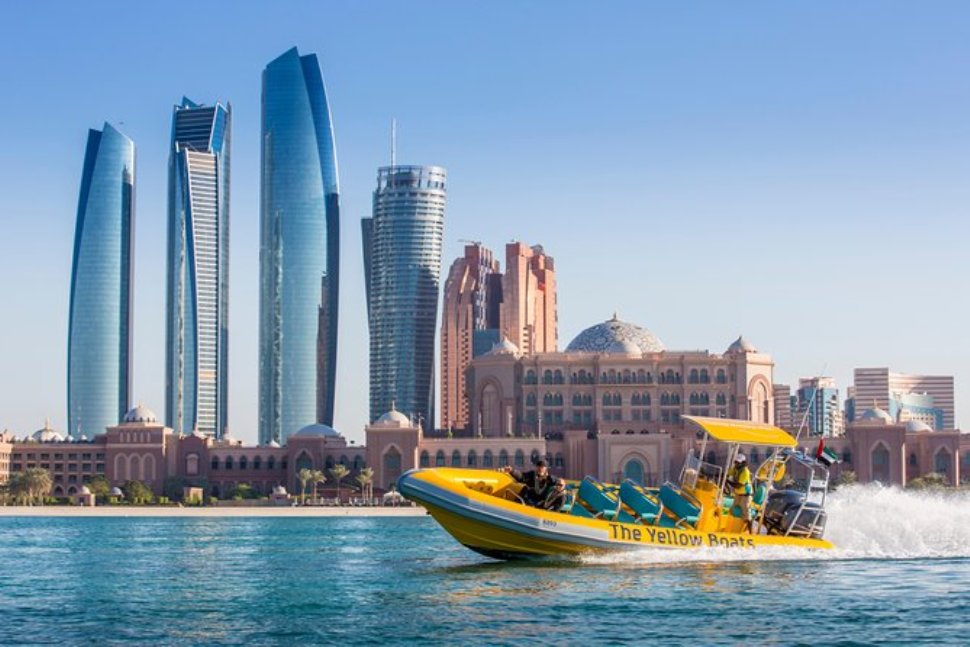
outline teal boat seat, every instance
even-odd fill
[[[605,492],[599,487],[599,483],[591,477],[587,476],[580,485],[578,497],[596,511],[595,516],[612,521],[627,523],[635,523],[636,519],[621,509],[621,502],[614,496]]]
[[[764,482],[759,482],[755,489],[752,499],[752,506],[749,506],[749,512],[750,518],[756,518],[762,505],[764,504],[768,491],[768,485]],[[741,513],[740,508],[734,506],[734,497],[724,497],[722,500],[723,510],[727,513],[737,518],[741,518]]]
[[[753,501],[754,505],[760,506],[764,504],[768,491],[767,483],[763,482],[758,482],[754,492]]]
[[[655,524],[662,515],[663,506],[661,502],[653,496],[646,493],[629,479],[621,483],[619,490],[620,500],[628,507],[633,510],[641,521],[648,524]]]
[[[581,517],[590,519],[595,518],[593,514],[586,509],[580,502],[575,502],[571,507],[568,513],[573,516]]]
[[[660,500],[666,510],[673,514],[676,518],[676,525],[681,526],[687,524],[693,525],[697,523],[701,511],[700,508],[691,502],[671,483],[667,482],[660,488],[659,495]]]

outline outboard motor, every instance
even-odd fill
[[[780,490],[770,494],[765,508],[764,523],[768,530],[769,534],[799,536],[821,539],[823,534],[826,521],[826,514],[823,508],[818,504],[807,501],[806,493],[796,490]]]

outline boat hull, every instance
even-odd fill
[[[508,476],[489,470],[437,468],[410,470],[398,480],[398,489],[403,495],[425,507],[440,525],[466,547],[491,557],[507,559],[629,550],[648,547],[674,549],[722,548],[743,550],[771,546],[785,546],[818,549],[832,548],[832,544],[826,540],[768,535],[711,532],[593,519],[533,508],[473,488],[497,491],[508,485]]]

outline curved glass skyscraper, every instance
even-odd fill
[[[268,64],[263,73],[262,94],[262,130],[260,284],[260,364],[259,441],[283,443],[288,435],[313,422],[333,423],[337,337],[339,270],[339,223],[338,176],[332,122],[322,75],[315,55],[300,56],[295,47]]]
[[[76,225],[70,291],[67,378],[69,433],[76,436],[104,433],[106,427],[118,424],[129,405],[131,379],[134,157],[134,143],[106,122],[102,131],[89,130],[81,183]]]
[[[435,339],[446,193],[446,171],[437,166],[393,166],[379,168],[378,185],[373,197],[373,217],[363,219],[362,225],[370,339],[370,420],[374,421],[394,404],[397,409],[422,421],[426,428],[433,428]]]
[[[180,105],[174,106],[169,164],[166,353],[166,424],[178,432],[198,431],[206,435],[221,437],[227,428],[228,330],[229,195],[231,107],[198,105],[184,97]]]

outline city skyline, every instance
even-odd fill
[[[527,7],[514,27],[490,9],[418,6],[413,17],[394,12],[365,18],[373,39],[358,43],[346,33],[365,22],[364,11],[348,7],[298,11],[303,20],[281,19],[268,9],[239,8],[229,19],[229,60],[212,43],[159,60],[150,53],[165,50],[155,32],[79,41],[79,25],[102,32],[89,7],[66,7],[54,17],[25,6],[7,10],[17,33],[3,45],[11,57],[42,27],[65,44],[2,72],[8,87],[25,87],[55,70],[79,70],[37,90],[31,105],[5,105],[6,122],[23,125],[10,131],[2,172],[12,182],[3,200],[6,252],[0,260],[8,309],[2,337],[27,342],[4,345],[2,361],[13,370],[0,401],[0,425],[22,433],[38,426],[47,414],[61,430],[69,427],[62,397],[71,220],[78,182],[77,154],[84,128],[109,118],[139,143],[139,227],[136,239],[134,399],[163,409],[164,321],[164,274],[165,170],[171,97],[185,95],[233,100],[234,124],[233,253],[232,284],[232,430],[236,436],[255,439],[257,354],[254,292],[258,190],[258,72],[267,61],[294,43],[324,56],[341,135],[344,211],[356,217],[368,211],[373,168],[387,157],[386,125],[394,115],[401,125],[400,147],[410,161],[442,163],[452,172],[445,257],[460,254],[459,238],[543,240],[559,260],[561,334],[568,339],[589,322],[589,312],[612,312],[648,326],[674,345],[720,346],[726,327],[774,354],[780,383],[824,373],[849,386],[853,367],[887,365],[908,373],[955,375],[958,406],[970,392],[964,368],[969,358],[958,327],[967,309],[962,287],[970,273],[958,244],[967,234],[967,90],[963,78],[965,10],[954,4],[931,11],[840,8],[838,21],[831,7],[764,9],[759,21],[745,22],[724,8],[701,17],[685,10],[620,5],[611,17],[577,6],[570,20]],[[363,279],[358,255],[342,260],[341,371],[336,428],[354,437],[367,416]],[[406,76],[374,76],[389,53],[406,46],[439,67],[414,87]],[[795,280],[809,264],[822,264],[833,285],[821,299]],[[899,317],[900,293],[935,304],[931,317]],[[574,49],[578,26],[614,36],[582,54]],[[142,7],[118,21],[152,21],[164,33],[173,17]],[[441,25],[462,18],[482,27],[459,39]],[[915,259],[919,271],[899,271],[887,286],[887,265]],[[843,286],[874,285],[872,308],[859,308],[860,291]],[[359,250],[356,227],[344,227],[342,247]],[[547,57],[527,54],[541,26]],[[637,25],[663,25],[646,40]],[[199,15],[224,19],[215,9],[202,7]],[[84,82],[94,73],[100,81],[97,93]],[[323,14],[335,28],[318,33]],[[933,239],[932,252],[914,243]],[[826,57],[812,43],[827,42]],[[566,155],[583,163],[563,166]]]

